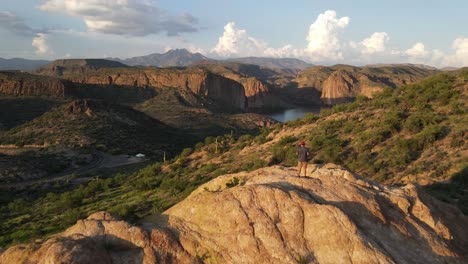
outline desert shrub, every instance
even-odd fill
[[[189,180],[183,177],[175,176],[177,177],[168,178],[164,178],[161,184],[161,188],[166,191],[167,191],[173,195],[183,192],[188,188],[191,186]]]
[[[404,128],[413,133],[417,133],[419,132],[426,126],[439,123],[443,120],[443,118],[434,114],[432,110],[429,110],[425,111],[419,111],[411,113],[411,114],[404,123],[403,126]]]
[[[297,139],[289,136],[284,138],[274,145],[272,148],[273,155],[269,163],[271,165],[278,164],[282,164],[286,166],[292,166],[296,165],[297,161],[296,150],[297,152],[297,147],[295,144],[291,144],[291,142],[293,142],[297,141]]]
[[[261,159],[256,159],[252,161],[250,161],[244,164],[240,167],[239,171],[251,171],[267,166],[268,164],[267,162]]]
[[[306,113],[303,118],[303,121],[306,123],[312,123],[316,121],[320,118],[320,116],[312,113]]]
[[[267,142],[272,140],[272,138],[270,138],[263,134],[261,134],[256,137],[255,136],[254,142],[258,144],[263,144]]]
[[[401,127],[402,120],[406,117],[404,112],[399,111],[390,111],[386,113],[383,119],[383,123],[391,129],[393,133],[396,132],[400,131]]]
[[[114,213],[121,217],[125,219],[128,219],[133,216],[134,212],[134,207],[128,204],[120,203],[122,204],[119,204],[110,209],[110,212]]]
[[[207,137],[206,137],[204,141],[205,145],[207,145],[211,144],[215,142],[215,137],[209,136]]]
[[[76,221],[86,216],[77,208],[74,209],[68,210],[66,210],[62,217],[62,223],[64,226],[68,226],[76,223]]]
[[[465,107],[464,107],[463,103],[457,100],[452,100],[450,103],[451,111],[453,114],[460,115],[464,114],[466,111]]]
[[[203,142],[199,142],[195,144],[195,149],[197,150],[201,150],[199,149],[203,148],[204,144]]]
[[[253,136],[249,134],[245,134],[241,136],[240,136],[237,141],[238,142],[248,142],[253,140]]]
[[[214,163],[209,163],[205,165],[198,170],[198,173],[204,175],[208,174],[218,169],[219,165],[218,165]]]
[[[437,125],[431,125],[426,127],[419,133],[419,134],[415,136],[415,140],[417,141],[418,147],[420,149],[422,149],[431,145],[436,141],[440,139],[445,135],[443,127]]]
[[[193,149],[191,148],[184,148],[181,153],[180,156],[182,157],[186,157],[193,153]]]
[[[465,143],[465,132],[463,131],[457,131],[452,133],[452,138],[450,144],[450,146],[454,148],[458,147],[462,147]]]
[[[235,186],[239,185],[240,181],[241,180],[237,177],[233,177],[231,180],[226,183],[226,187],[229,188],[235,187]]]
[[[64,210],[73,208],[82,204],[82,196],[72,194],[71,192],[67,192],[60,195],[58,200],[51,202],[51,207],[55,209],[55,212],[60,212]]]
[[[297,141],[298,139],[296,137],[290,136],[284,136],[286,137],[282,137],[277,144],[278,145],[283,146],[289,143],[292,143]]]
[[[162,164],[158,162],[157,162],[155,163],[154,163],[145,167],[145,168],[140,169],[137,174],[143,177],[152,176],[158,174],[161,170],[161,166]]]
[[[12,213],[18,213],[25,210],[27,208],[27,204],[24,200],[20,198],[21,199],[16,199],[9,203],[8,203],[7,207],[11,214]]]
[[[157,177],[149,177],[143,178],[136,180],[132,181],[132,186],[138,190],[143,191],[152,190],[160,186],[162,182],[162,180],[161,178],[156,176]]]

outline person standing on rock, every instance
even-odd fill
[[[302,140],[300,144],[297,148],[298,162],[298,176],[299,178],[301,174],[301,170],[304,169],[304,177],[306,177],[307,171],[307,161],[310,155],[308,148],[305,147],[305,142],[303,141]]]

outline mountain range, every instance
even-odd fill
[[[247,64],[257,65],[264,68],[268,68],[277,70],[290,69],[298,71],[314,66],[302,60],[294,58],[279,58],[257,57],[248,57],[221,59],[215,59],[209,58],[199,53],[192,53],[185,49],[173,49],[163,53],[154,53],[143,56],[138,56],[124,59],[116,58],[107,58],[107,60],[117,61],[130,66],[143,66],[166,67],[181,67],[203,62],[235,62]],[[29,60],[17,58],[9,59],[0,58],[0,70],[18,70],[29,71],[37,69],[51,62],[46,60]],[[420,64],[375,64],[366,66],[371,67],[396,66],[398,65],[416,67],[432,70],[436,70],[436,68],[431,66]],[[443,70],[449,71],[458,69],[453,67],[445,67]]]
[[[48,64],[51,61],[45,60],[29,60],[20,58],[16,58],[8,59],[0,58],[0,70],[21,70],[25,71],[34,70],[38,68]]]

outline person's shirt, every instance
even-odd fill
[[[308,148],[307,148],[304,146],[300,145],[300,147],[299,145],[297,149],[298,157],[298,161],[305,162],[307,161],[307,153],[309,152]]]

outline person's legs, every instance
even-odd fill
[[[300,177],[302,165],[302,163],[303,162],[299,161],[298,162],[297,168],[298,172],[297,176]]]
[[[307,177],[306,173],[307,175],[307,162],[305,162],[303,163],[304,173],[304,177]]]

